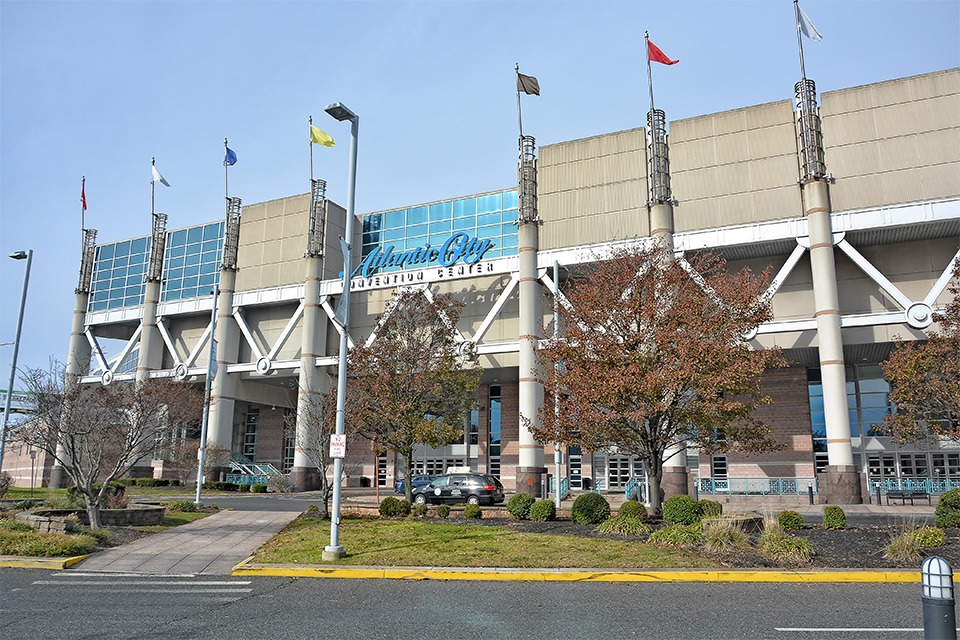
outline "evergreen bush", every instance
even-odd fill
[[[382,517],[407,517],[411,512],[411,507],[408,501],[404,499],[398,499],[392,496],[388,496],[379,504],[379,512]]]
[[[917,543],[922,547],[930,548],[942,546],[945,542],[945,533],[943,529],[938,527],[924,526],[920,526],[914,533]]]
[[[429,508],[427,504],[417,504],[412,507],[416,516],[421,518],[426,516]]]
[[[436,513],[439,518],[444,519],[448,518],[450,514],[451,510],[449,505],[439,505],[436,510]]]
[[[535,497],[526,493],[517,493],[507,502],[507,509],[512,516],[517,519],[524,520],[529,518],[531,508],[536,501]]]
[[[697,500],[688,495],[683,494],[680,494],[669,497],[663,504],[663,519],[666,524],[671,525],[677,524],[684,525],[691,525],[698,522],[702,516],[701,507]]]
[[[707,517],[717,517],[722,515],[723,511],[723,507],[721,503],[713,500],[705,499],[700,499],[699,503],[702,516]]]
[[[636,518],[642,521],[645,520],[648,514],[644,505],[638,501],[630,499],[624,502],[620,507],[617,512],[618,517],[625,517]]]
[[[609,504],[605,498],[599,494],[593,493],[587,493],[579,496],[575,499],[571,511],[571,517],[573,521],[578,524],[599,524],[610,518],[610,508]]]
[[[638,537],[650,533],[651,527],[639,518],[627,515],[618,515],[618,516],[610,518],[596,527],[595,531],[602,533],[608,533],[617,535]]]
[[[542,499],[534,503],[530,510],[530,519],[537,522],[551,521],[556,519],[556,508],[554,503],[552,500]]]
[[[832,530],[838,530],[843,529],[847,526],[845,513],[842,508],[836,505],[827,505],[823,511],[823,525],[825,529]]]
[[[267,489],[267,485],[265,484],[256,483],[250,486],[253,493],[266,493]]]
[[[784,510],[778,516],[777,520],[781,527],[785,531],[793,531],[803,529],[804,524],[801,514],[793,510]]]
[[[197,511],[195,503],[188,500],[176,500],[164,504],[166,510],[170,512],[193,512]]]
[[[960,528],[960,489],[952,489],[940,495],[935,510],[935,526],[943,528]]]
[[[464,508],[463,515],[465,518],[478,519],[482,519],[482,511],[480,506],[475,504],[467,504]]]

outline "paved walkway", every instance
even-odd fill
[[[165,532],[144,537],[130,543],[102,551],[71,567],[70,571],[151,574],[216,575],[230,575],[235,565],[244,560],[297,516],[297,511],[239,511],[227,510]]]

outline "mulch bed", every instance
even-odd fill
[[[731,568],[841,568],[856,569],[919,568],[920,561],[896,562],[883,557],[884,549],[893,537],[911,529],[910,525],[898,524],[851,525],[841,530],[828,530],[818,524],[790,533],[808,538],[814,547],[815,554],[810,564],[787,565],[773,561],[753,549],[739,549],[718,554],[709,554],[699,548],[700,553],[714,558],[723,566]],[[537,522],[495,518],[469,519],[450,519],[445,522],[486,526],[502,526],[519,531],[560,535],[575,535],[587,537],[624,539],[623,537],[597,533],[594,525],[579,525],[568,519],[562,519],[549,522]],[[960,567],[960,530],[947,529],[945,545],[927,551],[931,555],[938,555],[948,560],[953,567]]]

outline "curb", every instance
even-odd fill
[[[60,570],[65,569],[87,558],[92,554],[78,556],[49,558],[43,557],[11,556],[0,556],[0,568],[20,568],[41,569]]]
[[[920,583],[920,572],[913,570],[836,570],[830,571],[746,570],[652,570],[558,569],[495,568],[379,567],[346,567],[310,565],[252,565],[252,556],[234,567],[231,576],[260,576],[314,578],[421,580],[501,581],[580,582],[727,582],[782,583]]]

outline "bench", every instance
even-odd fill
[[[914,504],[914,500],[921,499],[926,499],[931,506],[932,504],[931,495],[925,491],[913,490],[891,490],[887,492],[887,504],[889,505],[891,499],[899,499],[904,506],[908,499],[913,506]]]

